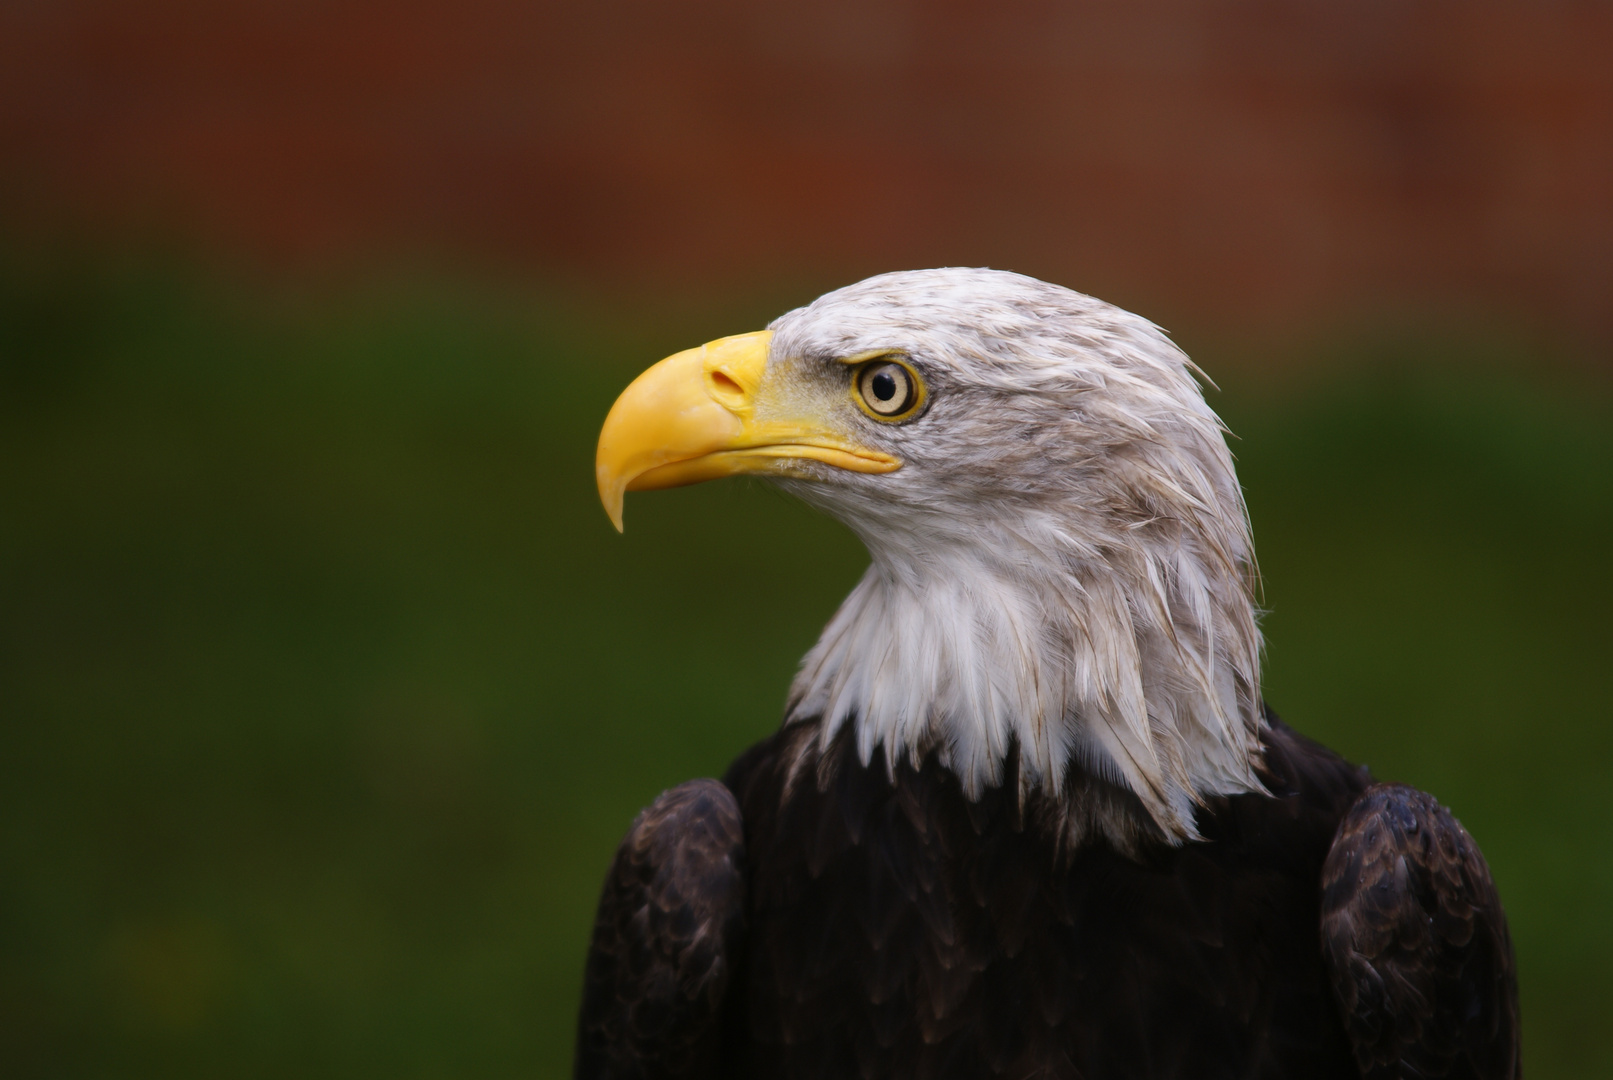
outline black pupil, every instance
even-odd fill
[[[874,396],[882,402],[889,402],[894,398],[897,392],[897,383],[893,374],[888,371],[878,371],[871,380],[871,388]]]

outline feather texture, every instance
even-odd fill
[[[1363,1077],[1373,1080],[1428,1076],[1510,1080],[1518,1075],[1518,1017],[1513,955],[1507,925],[1489,870],[1470,835],[1433,797],[1403,785],[1381,784],[1366,791],[1341,823],[1323,872],[1323,944],[1333,988]]]
[[[613,1080],[709,1076],[717,1066],[722,1044],[716,1020],[723,1006],[741,939],[744,914],[743,840],[738,808],[730,791],[714,780],[696,780],[667,791],[639,815],[620,846],[603,890],[588,958],[575,1061],[577,1076]]]
[[[1200,842],[1150,845],[1141,860],[1122,856],[1106,844],[1066,846],[1068,798],[1018,794],[1011,751],[1002,784],[971,798],[934,756],[898,764],[894,778],[859,762],[852,730],[844,726],[820,754],[818,720],[787,726],[742,756],[726,774],[744,822],[743,918],[727,875],[677,869],[721,866],[731,811],[708,780],[674,790],[633,825],[607,884],[589,964],[577,1077],[699,1077],[914,1080],[1044,1077],[1140,1080],[1356,1077],[1351,1049],[1325,975],[1319,935],[1319,878],[1338,821],[1369,778],[1274,721],[1265,734],[1270,794],[1218,797],[1199,811]],[[1136,798],[1118,786],[1071,775],[1064,789],[1119,800]],[[720,967],[730,971],[721,1003],[688,987],[716,985],[694,976]],[[690,934],[688,927],[737,923],[741,934]],[[667,916],[680,910],[728,913],[716,919]]]

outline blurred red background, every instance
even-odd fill
[[[969,262],[1019,269],[1110,298],[1171,326],[1255,336],[1382,318],[1499,319],[1603,350],[1613,333],[1613,7],[1598,0],[1536,4],[1149,0],[1128,4],[897,2],[786,4],[760,0],[426,3],[148,0],[77,3],[14,0],[0,9],[0,187],[9,229],[173,236],[200,247],[286,262],[465,257],[610,288],[722,288],[780,276],[833,284],[881,269]]]

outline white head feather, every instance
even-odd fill
[[[1188,357],[1149,321],[1071,290],[1005,271],[952,268],[881,275],[833,292],[774,321],[768,373],[801,383],[848,356],[889,349],[901,354],[924,378],[930,395],[921,416],[894,426],[869,419],[862,437],[903,460],[898,472],[875,476],[819,467],[783,486],[847,523],[866,543],[872,564],[804,660],[792,687],[787,722],[822,716],[824,743],[849,721],[865,764],[880,750],[890,765],[935,751],[972,797],[1002,779],[1005,762],[1017,745],[1021,788],[1057,795],[1093,775],[1133,792],[1160,835],[1174,843],[1194,836],[1193,808],[1209,796],[1259,790],[1259,634],[1253,600],[1254,560],[1245,507],[1220,421],[1204,401]],[[1140,826],[1100,819],[1086,823],[1129,845]]]

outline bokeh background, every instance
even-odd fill
[[[764,486],[730,483],[630,498],[625,537],[611,531],[591,489],[592,440],[613,396],[638,369],[677,349],[745,329],[865,273],[929,264],[985,264],[1024,271],[1106,297],[1164,324],[1220,383],[1209,397],[1232,426],[1264,568],[1269,698],[1296,727],[1450,804],[1486,850],[1514,925],[1531,1077],[1613,1076],[1613,742],[1607,686],[1613,575],[1613,8],[1603,3],[1243,0],[1094,3],[704,2],[12,0],[0,5],[0,1074],[9,1077],[563,1077],[592,905],[617,838],[656,791],[724,765],[776,725],[792,667],[865,563],[851,536]]]

